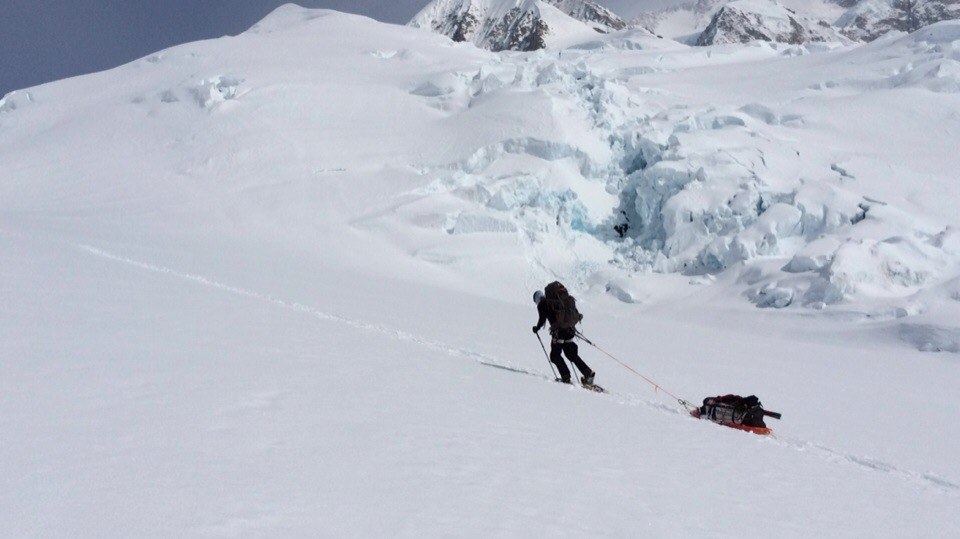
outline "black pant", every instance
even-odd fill
[[[578,355],[578,345],[574,342],[560,342],[552,341],[551,345],[550,360],[557,368],[562,380],[566,381],[570,381],[570,372],[563,359],[561,352],[571,361],[584,376],[594,373]]]

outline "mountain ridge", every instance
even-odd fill
[[[569,34],[582,33],[589,29],[603,33],[626,28],[625,22],[608,10],[590,0],[434,0],[420,11],[410,22],[411,26],[431,29],[458,42],[470,41],[479,46],[496,51],[506,50],[531,51],[545,48],[549,42]]]

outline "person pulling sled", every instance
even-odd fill
[[[554,281],[546,286],[544,291],[537,290],[533,296],[539,315],[537,325],[533,326],[533,332],[539,335],[539,330],[549,321],[550,326],[551,344],[549,359],[556,367],[560,376],[559,382],[571,384],[571,374],[563,359],[562,353],[575,365],[582,375],[581,382],[584,386],[594,386],[595,372],[578,356],[578,345],[574,340],[576,336],[576,326],[583,318],[577,309],[575,299],[560,282]]]

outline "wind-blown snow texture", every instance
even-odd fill
[[[0,101],[0,467],[0,519],[7,535],[160,536],[232,535],[471,536],[953,536],[960,532],[960,475],[956,463],[960,335],[960,242],[956,217],[960,91],[960,24],[948,22],[858,47],[763,43],[690,47],[636,30],[586,36],[561,52],[494,53],[420,29],[386,25],[360,17],[286,6],[241,36],[179,46],[110,71],[11,93]],[[627,363],[690,401],[723,392],[754,393],[785,417],[771,439],[692,420],[676,403],[589,347],[580,348],[609,396],[557,385],[529,328],[535,320],[532,291],[559,277],[578,297],[587,336]]]

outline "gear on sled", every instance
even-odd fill
[[[761,402],[755,395],[744,397],[738,395],[728,394],[728,395],[704,398],[702,406],[691,411],[692,416],[712,421],[722,425],[759,434],[769,434],[773,431],[765,425],[764,416],[781,419],[781,414],[764,410]]]

